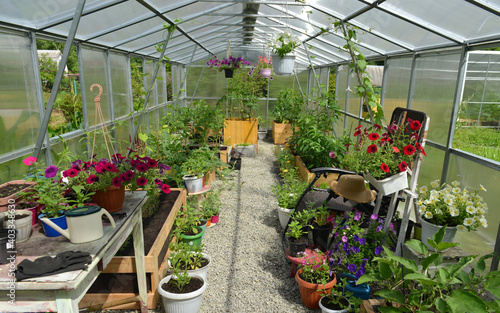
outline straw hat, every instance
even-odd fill
[[[376,196],[376,192],[366,188],[365,182],[363,177],[359,175],[342,175],[338,181],[331,181],[329,185],[333,191],[344,198],[351,200],[358,203],[366,203],[370,202],[374,200]]]

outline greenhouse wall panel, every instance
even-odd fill
[[[459,64],[460,54],[450,54],[423,56],[416,58],[414,90],[411,100],[411,109],[425,112],[430,118],[430,130],[428,134],[428,139],[445,146],[448,135],[452,109],[454,102],[455,93]]]
[[[11,152],[30,145],[34,145],[40,128],[40,121],[39,108],[36,95],[35,77],[30,48],[30,43],[28,38],[15,35],[0,33],[0,77],[0,138],[2,138],[2,145],[0,145],[0,155]]]
[[[128,58],[125,55],[112,53],[110,55],[110,64],[111,74],[113,93],[113,98],[114,112],[115,118],[119,118],[125,116],[130,113],[131,109],[130,109],[132,101],[130,95],[129,89],[130,83],[130,74]]]
[[[396,107],[401,107],[406,108],[408,100],[408,93],[410,85],[412,58],[391,58],[387,60],[385,76],[385,87],[383,91],[383,102],[384,116],[386,121],[390,121],[392,113]]]

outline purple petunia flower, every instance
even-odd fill
[[[83,161],[79,159],[80,160],[77,160],[71,163],[71,166],[74,167],[78,167],[82,165],[83,163]]]
[[[52,178],[56,176],[59,169],[56,166],[52,165],[45,170],[45,177],[48,178]]]
[[[355,253],[359,253],[360,252],[360,248],[356,246],[353,246],[351,249],[351,251]]]
[[[353,239],[356,243],[357,242],[359,241],[359,237],[356,233],[353,237]]]
[[[378,216],[377,214],[372,214],[370,218],[373,220],[377,220]]]
[[[379,247],[376,247],[374,252],[376,256],[377,255],[380,255],[383,250],[382,246],[377,246]]]
[[[380,232],[382,230],[383,226],[381,225],[380,225],[376,228],[376,232]]]
[[[342,242],[346,243],[348,240],[347,236],[343,235],[345,236],[342,236]]]
[[[359,269],[355,274],[355,276],[356,280],[360,278],[361,276],[365,274],[366,270],[363,268]]]
[[[359,243],[362,245],[366,244],[366,239],[362,237],[359,238]]]
[[[361,218],[361,214],[360,212],[356,212],[354,216],[354,220],[357,221],[359,221]]]
[[[349,264],[347,267],[347,268],[349,271],[354,273],[355,271],[356,273],[357,267],[355,264]]]

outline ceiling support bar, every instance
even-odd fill
[[[206,66],[203,66],[202,70],[200,74],[199,78],[190,101],[190,106],[192,103],[194,98],[199,85],[201,81],[201,79],[204,73],[204,71],[206,68]],[[207,62],[208,62],[210,58],[210,54],[207,58]],[[194,57],[194,52],[193,55]]]
[[[38,158],[42,148],[42,144],[44,140],[48,126],[53,107],[57,94],[64,72],[73,42],[80,20],[86,0],[79,0],[75,12],[71,26],[66,40],[64,49],[62,57],[59,63],[59,67],[57,72],[48,102],[47,107],[43,115],[43,118],[35,147],[33,154],[34,157]]]
[[[165,53],[168,43],[172,36],[175,29],[172,25],[172,29],[169,29],[167,38],[164,40],[161,53],[159,58],[152,78],[150,87],[146,90],[148,90],[145,99],[143,108],[136,121],[136,127],[134,127],[133,135],[131,138],[130,147],[129,145],[128,156],[132,151],[132,150],[139,127],[141,119],[143,115],[147,108],[150,96],[158,74],[159,70],[162,66]]]

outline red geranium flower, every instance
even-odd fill
[[[95,175],[91,175],[86,179],[86,183],[89,184],[91,184],[98,181],[100,179]]]
[[[370,141],[371,140],[374,141],[376,140],[380,138],[378,137],[380,137],[378,133],[371,133],[371,135],[370,133],[368,137]]]
[[[170,193],[170,186],[166,184],[163,184],[161,188],[162,192],[166,193],[166,194]]]
[[[416,150],[414,146],[412,145],[408,145],[403,148],[403,153],[406,155],[412,155],[414,154]]]
[[[147,184],[148,180],[144,177],[141,177],[137,179],[137,185],[140,186],[145,186]]]
[[[121,187],[121,181],[120,177],[114,177],[112,180],[112,184],[117,187]]]
[[[415,131],[419,130],[421,127],[421,123],[419,121],[415,120],[410,123],[410,128]]]
[[[404,161],[402,161],[399,165],[398,167],[402,173],[403,172],[406,171],[408,167],[408,164]]]
[[[363,125],[359,125],[355,128],[356,130],[361,128],[362,126]]]
[[[361,133],[361,129],[360,131],[359,129],[355,131],[354,136],[356,137],[360,135]]]
[[[368,145],[367,152],[369,153],[373,153],[377,152],[378,148],[377,149],[377,145],[373,144],[369,146]]]
[[[381,164],[381,168],[384,172],[388,173],[390,170],[389,166],[387,164],[383,163]]]
[[[147,164],[143,163],[139,163],[138,165],[137,163],[136,169],[140,172],[146,172],[149,168]]]

